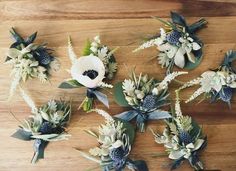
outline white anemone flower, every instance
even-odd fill
[[[88,55],[90,56],[83,56],[79,58],[74,61],[71,68],[71,72],[72,78],[78,81],[78,82],[86,87],[91,88],[95,88],[99,86],[104,78],[105,78],[105,67],[103,63],[98,57],[93,55]]]

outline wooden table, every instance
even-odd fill
[[[142,72],[147,73],[156,78],[164,78],[164,72],[155,60],[149,61],[149,58],[156,54],[155,48],[146,50],[135,54],[131,51],[138,46],[143,37],[156,33],[161,25],[158,21],[150,18],[150,16],[157,16],[168,19],[170,10],[179,12],[185,16],[190,23],[201,17],[205,17],[209,23],[207,28],[198,32],[199,37],[205,42],[204,52],[205,56],[199,67],[179,79],[186,81],[195,77],[207,70],[218,66],[227,50],[235,49],[236,35],[236,0],[197,0],[193,1],[173,0],[154,1],[144,0],[127,1],[109,0],[85,0],[77,1],[69,0],[65,1],[35,0],[0,0],[0,52],[1,56],[0,77],[0,147],[0,171],[17,170],[42,170],[55,171],[70,170],[81,171],[96,167],[96,164],[83,158],[73,147],[77,147],[85,151],[97,144],[96,140],[86,134],[83,130],[88,129],[96,129],[99,124],[103,122],[103,118],[95,113],[86,114],[76,109],[83,99],[84,90],[62,90],[58,88],[59,83],[70,76],[66,71],[70,66],[67,53],[67,36],[71,34],[76,51],[79,55],[86,39],[99,34],[103,43],[112,47],[120,46],[116,56],[120,68],[114,82],[127,78],[127,71],[124,65],[135,66],[137,73]],[[51,83],[42,84],[37,80],[28,81],[25,86],[37,105],[41,105],[51,98],[70,97],[74,100],[74,110],[69,132],[73,136],[67,141],[50,143],[46,150],[45,159],[40,161],[35,165],[29,164],[33,153],[32,142],[25,142],[9,137],[17,128],[18,122],[9,114],[10,110],[21,120],[30,114],[30,109],[17,93],[9,104],[6,101],[10,84],[10,66],[3,64],[6,52],[12,41],[10,37],[9,30],[13,25],[24,37],[37,30],[38,34],[37,42],[48,42],[49,47],[54,49],[62,64],[62,69],[52,76]],[[207,170],[215,170],[232,171],[236,170],[236,112],[236,97],[232,101],[232,110],[228,109],[227,105],[221,102],[210,104],[206,101],[196,105],[196,103],[182,104],[183,113],[193,116],[202,126],[208,137],[209,143],[207,148],[201,156]],[[138,133],[132,152],[132,158],[146,160],[151,171],[169,170],[167,166],[170,161],[163,153],[165,149],[160,145],[156,144],[150,131],[143,134]],[[125,110],[117,105],[110,96],[111,107],[108,111],[113,115]],[[148,126],[156,130],[162,131],[164,122],[157,122],[151,122]],[[181,95],[182,100],[187,99],[196,87],[184,91]],[[186,161],[179,170],[191,170]],[[172,83],[171,90],[175,89],[180,85]],[[101,105],[97,104],[97,108],[105,108]]]

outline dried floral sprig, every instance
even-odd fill
[[[155,141],[159,144],[163,144],[168,154],[170,159],[174,160],[174,161],[171,166],[171,170],[178,168],[182,163],[184,160],[188,160],[190,164],[194,169],[195,170],[202,170],[204,169],[203,164],[200,160],[199,157],[199,152],[205,148],[207,144],[207,140],[206,136],[204,136],[201,128],[200,127],[191,117],[187,116],[183,116],[182,113],[180,106],[179,95],[179,90],[176,91],[176,96],[175,111],[172,118],[167,120],[166,121],[166,125],[167,124],[164,130],[162,135],[154,132],[155,131],[151,130],[155,138]]]
[[[205,94],[205,98],[210,98],[212,103],[213,102],[220,99],[221,100],[227,103],[228,103],[229,107],[231,107],[231,103],[230,103],[233,93],[233,91],[236,87],[236,72],[233,67],[232,63],[236,58],[236,52],[231,50],[226,53],[226,54],[224,59],[221,65],[215,70],[206,71],[199,77],[186,83],[181,87],[178,89],[180,90],[196,85],[200,85],[200,88],[197,89],[186,102],[187,103],[193,100],[199,96],[204,93]]]
[[[34,42],[36,38],[37,34],[37,32],[34,33],[30,36],[25,39],[20,36],[20,33],[19,35],[13,27],[10,32],[12,35],[15,41],[10,47],[7,53],[7,57],[5,61],[6,64],[11,64],[12,66],[12,70],[11,75],[13,78],[10,90],[9,100],[10,100],[21,81],[25,82],[30,78],[38,78],[41,82],[45,82],[48,81],[52,71],[58,71],[60,67],[60,64],[58,60],[54,57],[52,53],[52,49],[47,48],[46,44],[35,44]]]
[[[149,78],[148,75],[142,75],[142,72],[138,77],[133,70],[130,76],[130,79],[126,79],[122,82],[116,84],[114,92],[115,98],[118,104],[122,106],[128,106],[132,108],[132,110],[124,112],[115,116],[116,117],[122,119],[126,121],[130,121],[136,119],[137,127],[141,133],[145,131],[145,123],[149,120],[154,120],[170,118],[171,116],[168,111],[160,110],[161,106],[162,107],[169,104],[167,99],[168,95],[168,86],[170,82],[178,76],[187,73],[185,72],[174,72],[168,75],[160,82],[153,78]]]
[[[95,110],[90,110],[96,112],[105,118],[106,122],[99,127],[99,132],[97,133],[89,130],[85,131],[94,137],[98,139],[99,146],[89,150],[90,155],[77,149],[81,155],[88,159],[93,161],[99,163],[103,171],[111,171],[109,170],[123,171],[125,167],[127,167],[132,170],[143,171],[149,171],[145,161],[142,160],[134,161],[129,158],[129,154],[131,150],[131,146],[133,142],[135,133],[134,128],[128,123],[120,120],[114,119],[106,112],[102,110],[98,109],[93,109]]]
[[[171,12],[171,17],[172,21],[165,21],[157,17],[154,18],[162,22],[165,26],[165,28],[160,28],[160,35],[154,36],[150,39],[141,45],[141,46],[134,50],[134,52],[151,47],[156,46],[160,53],[159,53],[157,57],[159,62],[163,67],[167,68],[167,74],[173,72],[173,66],[175,65],[180,68],[192,69],[198,66],[201,61],[202,55],[202,51],[203,43],[196,37],[195,32],[201,28],[207,23],[205,19],[201,19],[198,21],[188,26],[184,17],[175,12]]]
[[[78,58],[75,53],[72,46],[71,39],[68,39],[68,52],[72,65],[70,72],[72,77],[72,79],[67,80],[60,84],[59,88],[67,89],[85,87],[87,88],[87,95],[82,103],[79,108],[83,108],[84,111],[88,111],[92,109],[94,99],[96,98],[109,108],[109,104],[107,96],[100,91],[101,88],[113,88],[112,85],[104,82],[104,78],[109,80],[113,78],[117,70],[117,64],[114,56],[114,52],[118,49],[111,50],[106,46],[101,44],[99,36],[95,36],[93,42],[87,41],[85,48],[83,52],[83,56]]]
[[[44,151],[48,143],[52,141],[67,140],[70,135],[66,133],[66,129],[65,128],[68,124],[70,120],[71,112],[71,103],[66,101],[60,100],[51,100],[47,103],[39,108],[36,107],[32,99],[21,89],[21,93],[23,97],[27,104],[31,107],[32,111],[32,115],[31,115],[20,124],[19,129],[11,137],[17,138],[21,140],[28,141],[34,140],[34,144],[33,146],[34,150],[34,154],[31,163],[36,163],[40,159],[44,158]]]

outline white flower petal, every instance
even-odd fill
[[[88,56],[84,56],[75,61],[71,68],[71,72],[72,78],[76,80],[83,85],[89,88],[94,88],[100,85],[100,81],[101,83],[105,76],[105,67],[103,63],[98,57],[91,55]],[[98,76],[94,79],[91,79],[87,76],[83,75],[84,72],[89,70],[93,70],[98,72]]]
[[[193,51],[194,49],[195,51],[201,49],[201,47],[198,43],[194,42],[192,44]]]
[[[170,160],[171,159],[175,159],[173,160],[178,159],[181,157],[185,155],[185,154],[182,150],[180,151],[171,151],[169,155]]]
[[[185,66],[185,62],[184,53],[182,49],[183,48],[179,48],[174,58],[175,65],[181,68],[183,68]]]

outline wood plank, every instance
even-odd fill
[[[42,0],[40,1],[34,0],[30,1],[30,3],[26,0],[17,1],[12,0],[10,1],[0,1],[0,7],[1,21],[6,20],[17,20],[21,19],[26,20],[38,20],[45,19],[49,20],[74,19],[108,19],[115,18],[113,19],[124,18],[149,18],[152,16],[169,17],[169,11],[173,10],[182,13],[186,16],[236,16],[236,5],[235,1],[226,1],[228,0],[220,1],[215,0],[213,1],[201,1],[197,0],[193,1],[179,0],[159,0],[155,1],[151,0],[146,1],[146,0],[133,1],[129,0],[128,1],[110,0],[109,1],[103,0],[98,1],[94,0],[87,1],[87,0],[78,1],[70,0],[65,1],[61,0],[53,1]]]

